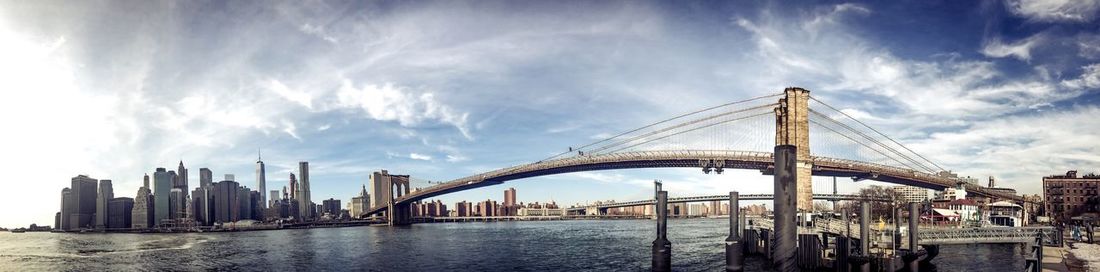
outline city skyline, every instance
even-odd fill
[[[0,205],[27,209],[5,209],[0,226],[48,225],[57,209],[59,192],[78,174],[112,181],[115,197],[134,197],[144,175],[186,160],[191,169],[209,167],[217,177],[234,173],[242,185],[256,185],[256,149],[263,149],[268,189],[281,188],[300,161],[310,161],[311,198],[351,201],[372,172],[382,169],[421,180],[444,181],[516,164],[533,162],[583,144],[690,110],[777,92],[786,86],[800,86],[965,177],[995,176],[1000,184],[1030,195],[1040,193],[1042,177],[1077,170],[1086,173],[1100,170],[1099,128],[1095,127],[1100,95],[1100,30],[1095,29],[1098,5],[1090,1],[1047,8],[1009,3],[908,3],[904,8],[879,4],[799,4],[792,6],[752,3],[703,8],[671,8],[659,3],[586,3],[580,8],[550,3],[524,5],[496,3],[368,4],[361,6],[279,4],[272,8],[234,2],[221,13],[206,13],[204,3],[136,3],[130,10],[79,2],[47,7],[33,3],[9,3],[0,7],[0,68],[0,89],[6,89],[0,102],[1,123],[14,129],[0,145],[7,153],[0,161],[15,189],[0,191]],[[613,199],[634,200],[652,196],[652,179],[663,179],[670,194],[770,193],[769,177],[749,170],[703,175],[696,169],[646,169],[565,174],[519,181],[436,197],[445,203],[499,198],[502,189],[516,187],[523,199],[553,199],[560,203]],[[916,11],[928,14],[921,22],[895,19]],[[828,190],[831,180],[815,178],[815,190]],[[862,185],[845,181],[841,190],[849,192]],[[190,176],[184,183],[193,188],[199,182]],[[237,16],[253,23],[232,23]],[[168,19],[147,22],[149,16]]]

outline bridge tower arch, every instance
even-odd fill
[[[813,193],[812,188],[812,170],[813,166],[810,154],[808,107],[810,91],[799,87],[789,87],[784,90],[784,97],[779,99],[779,106],[775,108],[776,122],[776,132],[775,145],[794,145],[796,149],[797,209],[801,211],[808,211],[812,210]]]

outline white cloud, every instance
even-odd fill
[[[468,113],[460,113],[437,100],[433,93],[425,93],[417,94],[389,83],[382,85],[366,84],[360,89],[355,88],[350,80],[345,80],[337,95],[340,107],[360,108],[365,111],[371,119],[386,121],[397,121],[403,126],[415,126],[427,121],[435,121],[454,126],[468,139],[473,139],[467,127]]]
[[[1100,127],[1095,126],[1095,116],[1100,116],[1100,108],[1093,106],[1046,111],[1038,114],[994,119],[975,123],[959,131],[934,133],[930,138],[919,141],[912,146],[927,155],[932,155],[946,167],[970,176],[996,176],[1003,186],[1015,188],[1019,191],[1033,193],[1040,192],[1041,177],[1076,169],[1087,172],[1099,170],[1100,160],[1095,154],[1100,154],[1100,147],[1095,144],[1100,141]]]
[[[600,133],[589,136],[589,139],[596,140],[601,140],[609,138],[613,136],[612,134],[604,132],[605,133]]]
[[[1033,21],[1042,22],[1088,22],[1092,21],[1100,10],[1100,1],[1092,0],[1007,0],[1006,5],[1010,12],[1018,16],[1026,18]]]
[[[767,86],[781,86],[800,85],[808,87],[820,98],[862,96],[876,103],[860,103],[856,101],[833,101],[835,107],[856,108],[844,104],[852,103],[862,110],[873,114],[880,109],[899,109],[889,116],[880,116],[885,119],[915,120],[953,118],[979,118],[997,116],[1020,111],[1031,106],[1069,99],[1081,93],[1075,92],[1061,92],[1054,82],[1045,81],[1040,75],[1007,78],[990,62],[949,59],[925,61],[899,58],[885,48],[879,48],[862,37],[853,36],[846,26],[838,23],[812,32],[805,29],[800,22],[821,21],[835,22],[844,13],[828,12],[800,21],[765,13],[756,21],[740,18],[734,20],[737,26],[749,32],[755,45],[754,59],[759,77],[768,79],[760,84]],[[1038,43],[1043,35],[1036,35],[1028,39],[1029,43]],[[1014,54],[1029,57],[1022,51]],[[821,17],[833,18],[824,21]]]
[[[339,42],[337,38],[331,35],[327,34],[323,26],[315,26],[308,23],[305,23],[299,26],[299,30],[305,33],[316,36],[328,42],[335,44]]]
[[[297,129],[294,123],[287,120],[283,120],[282,122],[283,126],[283,131],[292,137],[300,141],[302,140],[297,133]]]
[[[996,58],[1013,57],[1020,60],[1027,61],[1031,60],[1031,50],[1045,42],[1045,34],[1037,34],[1032,36],[1015,42],[1007,43],[1003,42],[1000,38],[993,38],[984,42],[981,52],[984,55]]]
[[[317,126],[317,131],[325,131],[331,128],[333,126],[330,124],[325,124],[318,127]]]
[[[1100,34],[1083,33],[1078,36],[1075,41],[1078,47],[1078,56],[1089,59],[1096,59],[1100,58]]]
[[[850,109],[842,109],[841,112],[853,118],[861,120],[876,120],[881,119],[876,117],[865,111],[860,110],[856,109],[852,109],[848,108]]]
[[[1083,67],[1082,66],[1083,72],[1080,77],[1070,80],[1066,80],[1061,83],[1065,87],[1076,90],[1085,89],[1096,89],[1100,88],[1100,62]]]
[[[416,153],[410,153],[409,156],[410,159],[419,160],[429,161],[433,158],[431,156],[427,155],[420,154]]]
[[[267,87],[282,97],[288,100],[299,104],[308,109],[313,109],[313,105],[312,103],[313,97],[308,93],[291,89],[278,80],[272,79],[268,80]]]
[[[462,155],[454,154],[450,154],[446,155],[446,161],[451,162],[462,162],[467,161],[470,159],[469,158]]]

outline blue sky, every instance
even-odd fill
[[[446,180],[541,159],[574,146],[695,109],[777,92],[788,86],[800,86],[952,170],[970,176],[997,176],[999,184],[1038,194],[1041,177],[1070,170],[1094,171],[1100,161],[1100,129],[1095,118],[1100,114],[1100,2],[1033,0],[1027,1],[773,2],[614,2],[414,1],[349,3],[316,1],[258,2],[110,2],[0,1],[0,125],[6,128],[0,145],[7,189],[0,191],[0,226],[50,223],[60,203],[60,192],[77,173],[115,181],[115,195],[133,197],[143,175],[157,167],[174,167],[181,158],[189,168],[210,167],[218,177],[229,172],[251,187],[256,149],[262,149],[268,166],[268,189],[281,188],[298,161],[310,161],[313,199],[351,199],[373,170],[383,169],[425,180]],[[630,200],[650,196],[652,179],[663,179],[676,196],[730,191],[770,192],[769,178],[750,171],[735,171],[722,175],[702,175],[698,169],[649,169],[582,173],[528,179],[441,197],[448,205],[459,200],[502,199],[502,190],[515,186],[520,202],[555,200],[563,204],[602,199]],[[865,184],[843,183],[843,191]],[[827,190],[822,179],[815,190]]]

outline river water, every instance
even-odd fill
[[[215,270],[250,271],[546,271],[644,271],[649,269],[651,246],[655,233],[655,220],[604,220],[595,221],[489,222],[420,224],[404,227],[361,227],[262,231],[227,233],[153,234],[106,234],[0,233],[0,271],[162,271]],[[724,239],[727,235],[727,219],[684,219],[669,221],[669,238],[673,244],[673,269],[679,271],[721,271],[724,264]],[[936,261],[938,271],[1017,271],[1023,268],[1024,250],[1019,245],[965,245],[944,247]],[[759,271],[763,262],[760,258],[751,257],[747,259],[748,271]]]

